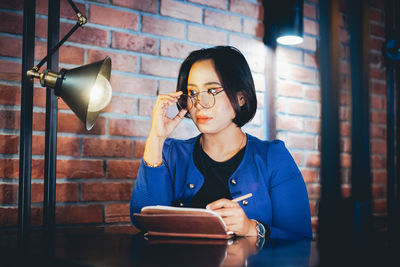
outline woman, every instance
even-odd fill
[[[177,91],[168,95],[159,95],[153,111],[151,128],[146,144],[142,161],[131,199],[131,218],[133,223],[138,226],[132,215],[139,212],[142,207],[150,205],[169,205],[189,207],[203,207],[214,211],[221,215],[229,230],[240,236],[257,236],[287,239],[311,239],[312,235],[308,196],[302,176],[293,159],[281,141],[263,141],[242,132],[241,127],[253,118],[257,107],[255,88],[249,67],[244,57],[237,49],[227,46],[220,46],[194,51],[182,63],[178,78]],[[185,116],[191,118],[202,134],[188,140],[175,140],[168,137]],[[173,119],[166,117],[167,107],[178,104],[180,111]],[[252,192],[252,197],[237,203],[232,199]]]

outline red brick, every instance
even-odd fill
[[[57,160],[57,178],[100,178],[104,177],[103,166],[103,160],[80,160]]]
[[[131,9],[143,11],[151,13],[157,13],[157,0],[148,0],[144,1],[140,0],[112,0],[112,4],[121,6],[126,7]]]
[[[303,178],[306,184],[307,183],[316,183],[318,179],[318,171],[313,169],[308,169],[302,168],[301,171]]]
[[[380,199],[378,200],[374,200],[373,202],[374,212],[377,213],[386,213],[387,211],[387,200],[385,199]]]
[[[8,204],[11,203],[15,203],[17,202],[18,192],[18,185],[16,184],[0,184],[0,203],[4,203]]]
[[[386,158],[381,155],[372,155],[371,158],[371,166],[373,169],[376,168],[386,168]]]
[[[85,134],[104,134],[105,132],[105,118],[100,116],[98,117],[94,126],[90,131],[87,131],[83,122],[81,122],[75,114],[58,113],[58,132],[80,133]]]
[[[260,60],[260,56],[259,55],[251,54],[246,54],[245,57],[249,65],[250,69],[253,73],[257,73],[264,74],[265,72],[265,67],[266,61],[264,60]]]
[[[347,153],[351,152],[351,143],[349,138],[341,138],[341,151],[343,152],[347,152]]]
[[[346,184],[341,186],[341,191],[342,197],[346,198],[351,197],[351,186],[350,186]]]
[[[305,86],[304,87],[304,99],[319,101],[320,101],[321,97],[320,93],[320,89],[319,87]]]
[[[108,223],[113,223],[130,222],[130,212],[129,203],[124,203],[126,204],[110,204],[105,206],[105,222]]]
[[[173,61],[165,60],[156,58],[152,58],[142,57],[141,63],[141,67],[140,73],[153,75],[158,76],[166,77],[175,78],[177,77],[180,66],[180,63]]]
[[[138,15],[134,13],[123,11],[117,10],[110,8],[95,5],[91,4],[90,7],[89,20],[91,23],[95,23],[103,25],[113,26],[114,27],[134,30],[138,30]]]
[[[92,49],[88,50],[88,62],[91,62],[90,63],[99,61],[105,59],[106,55],[110,57],[112,61],[112,69],[115,70],[119,70],[129,72],[137,72],[137,60],[138,60],[137,56],[120,53],[113,53],[108,51],[96,50],[90,50]]]
[[[185,25],[181,23],[171,21],[167,20],[163,20],[151,17],[143,16],[142,19],[142,32],[150,33],[158,35],[167,36],[179,39],[184,39],[185,37]]]
[[[384,41],[380,39],[376,38],[375,38],[372,36],[370,36],[369,41],[370,41],[369,43],[370,49],[375,50],[379,52],[383,51],[382,50],[383,44],[384,46]]]
[[[385,112],[371,111],[371,123],[386,124],[386,114]]]
[[[372,170],[372,175],[373,183],[382,183],[386,184],[387,180],[387,177],[386,170]]]
[[[233,34],[230,34],[229,39],[229,45],[231,45],[239,49],[241,52],[246,53],[246,52],[260,56],[265,54],[265,47],[264,43],[260,40],[257,40],[253,38],[249,38]]]
[[[0,55],[2,56],[17,57],[21,57],[22,55],[22,39],[20,38],[11,37],[7,36],[0,36]]]
[[[149,134],[151,123],[150,121],[132,120],[122,119],[118,119],[110,118],[109,121],[109,134],[111,135],[126,136],[145,137]]]
[[[205,28],[192,25],[188,25],[188,30],[187,37],[189,41],[201,43],[211,45],[222,45],[226,44],[227,36],[226,32],[217,31]]]
[[[56,224],[80,224],[95,223],[99,223],[103,222],[103,205],[75,205],[71,206],[56,206]]]
[[[277,46],[276,51],[276,58],[277,62],[284,62],[296,64],[301,65],[303,62],[303,55],[302,51],[298,50],[296,50],[281,46]]]
[[[384,65],[384,61],[383,57],[381,53],[373,52],[371,52],[370,55],[370,64],[375,66],[376,67],[380,67]]]
[[[0,79],[7,80],[16,81],[20,82],[21,80],[21,73],[22,67],[20,63],[16,62],[7,61],[3,60],[0,60]]]
[[[257,101],[257,108],[263,108],[264,106],[264,93],[256,93]]]
[[[319,24],[314,21],[308,19],[304,19],[303,21],[304,33],[307,33],[311,35],[314,35],[318,36],[319,34]]]
[[[168,94],[176,91],[176,81],[161,80],[159,81],[158,92],[160,94]]]
[[[254,73],[252,74],[255,86],[256,91],[259,92],[265,92],[266,90],[266,83],[265,76],[264,74]]]
[[[0,110],[0,129],[19,129],[20,125],[20,111],[8,110]]]
[[[156,102],[156,99],[139,99],[139,115],[142,116],[151,116],[152,114],[153,109]]]
[[[18,178],[19,176],[19,166],[18,159],[0,159],[0,178]]]
[[[244,19],[243,22],[243,33],[255,36],[261,38],[264,36],[264,24],[255,21]]]
[[[121,49],[132,51],[142,52],[144,53],[156,55],[158,50],[157,42],[156,39],[149,37],[138,35],[128,34],[126,33],[112,32],[112,36],[111,45],[112,48]]]
[[[228,2],[230,2],[229,11],[260,20],[263,20],[264,16],[264,9],[262,5],[254,4],[252,3],[239,0],[232,0]]]
[[[19,105],[20,103],[21,96],[20,93],[20,87],[18,86],[14,86],[2,84],[0,84],[0,94],[1,96],[0,101],[0,105]]]
[[[19,140],[19,136],[15,135],[0,135],[0,154],[14,154],[18,153]]]
[[[5,227],[8,226],[17,226],[18,222],[18,210],[17,208],[5,207],[6,208],[0,207],[0,225]]]
[[[376,24],[370,24],[371,29],[370,34],[376,36],[383,38],[385,37],[385,30],[384,26],[383,26]]]
[[[167,16],[185,20],[201,23],[202,21],[202,8],[192,5],[170,0],[162,0],[161,3],[160,14],[164,16]]]
[[[349,137],[351,134],[351,127],[350,123],[346,122],[341,122],[340,125],[340,132],[341,136],[344,136]]]
[[[339,41],[343,43],[349,43],[350,37],[349,33],[348,31],[344,29],[340,29],[339,32]]]
[[[83,138],[83,150],[82,152],[83,156],[106,157],[129,157],[129,158],[133,156],[132,144],[132,140],[111,140],[88,138]]]
[[[77,202],[78,200],[78,184],[76,183],[57,183],[56,186],[56,202]],[[31,189],[32,193],[31,194],[31,201],[34,203],[38,203],[43,202],[44,198],[44,184],[42,183],[33,183]]]
[[[345,153],[341,153],[340,157],[341,165],[343,168],[347,168],[351,167],[351,156],[349,154]]]
[[[385,70],[381,68],[370,67],[369,70],[369,74],[370,78],[380,79],[381,80],[385,79]]]
[[[75,12],[67,1],[60,1],[60,15],[61,17],[70,19],[74,20],[78,19]],[[48,0],[38,0],[36,6],[36,12],[40,14],[48,15]],[[74,3],[82,14],[86,14],[86,12],[85,5],[81,3]]]
[[[319,199],[320,195],[320,186],[321,188],[320,184],[307,184],[307,189],[309,198],[312,199]]]
[[[81,184],[81,201],[113,201],[126,200],[130,200],[131,193],[132,189],[132,183],[119,183],[115,182],[109,183],[103,183],[101,182],[93,183],[86,182]]]
[[[307,36],[303,36],[303,42],[295,47],[297,47],[301,48],[305,50],[309,50],[315,52],[316,50],[316,46],[317,46],[316,42],[316,38],[315,37]]]
[[[205,10],[204,13],[204,24],[207,25],[232,31],[241,32],[242,28],[241,22],[241,18],[239,17],[217,12],[210,10]]]
[[[107,31],[95,28],[93,28],[85,26],[84,28],[80,28],[75,31],[68,40],[69,42],[73,42],[85,44],[93,46],[97,46],[106,47],[107,45],[108,34]],[[65,36],[65,34],[75,25],[73,24],[65,23],[61,23],[60,28],[60,36]]]
[[[188,56],[190,52],[200,49],[200,47],[181,43],[163,39],[161,40],[160,49],[160,55],[162,56],[185,59]]]
[[[134,156],[137,158],[142,158],[143,156],[145,145],[145,141],[143,140],[135,140],[134,143]]]
[[[279,97],[276,102],[276,107],[277,111],[282,112],[289,114],[300,115],[304,115],[318,117],[319,113],[319,103],[307,102],[308,101]]]
[[[303,14],[304,16],[312,19],[316,19],[316,7],[314,5],[304,4],[303,9]]]
[[[39,107],[41,107],[45,108],[46,106],[46,91],[47,89],[43,87],[34,87],[33,96],[33,105]],[[59,97],[59,102],[62,101]]]
[[[303,95],[302,88],[300,84],[291,83],[286,81],[280,80],[277,81],[277,87],[276,85],[278,95],[284,96],[295,97],[301,98]]]
[[[107,160],[107,178],[135,178],[137,177],[137,173],[140,165],[140,161],[138,160],[133,160],[135,161],[129,160],[130,161],[124,160]]]
[[[293,148],[308,149],[312,149],[312,150],[316,149],[316,137],[314,136],[305,135],[295,134],[288,134],[288,136],[287,141],[288,139],[287,146],[289,148]]]
[[[306,156],[306,164],[307,166],[316,167],[320,167],[321,163],[321,158],[320,153],[307,153]]]
[[[372,192],[373,198],[384,198],[385,196],[385,190],[384,186],[380,185],[372,185]]]
[[[113,96],[111,101],[109,105],[104,109],[104,112],[118,113],[135,115],[137,107],[136,103],[136,99],[134,98],[127,97]]]
[[[278,70],[277,70],[279,77],[295,81],[313,84],[317,84],[317,72],[314,70],[309,69],[291,65],[287,64],[278,64]]]
[[[315,55],[314,54],[304,53],[304,65],[310,67],[316,68],[318,67],[317,64],[317,60]]]
[[[386,110],[386,98],[382,97],[384,96],[379,96],[373,95],[370,98],[371,102],[370,103],[370,107],[373,109],[377,109]]]
[[[114,92],[118,92],[134,94],[142,95],[155,96],[157,89],[157,85],[156,80],[150,79],[139,78],[127,76],[117,75],[111,75],[111,84]]]
[[[317,215],[316,206],[316,202],[314,201],[310,201],[309,205],[310,209],[310,213],[312,217],[313,216]]]
[[[64,45],[60,47],[59,53],[59,57],[60,63],[64,63],[71,64],[80,65],[84,64],[84,48],[81,48],[73,46],[68,45]],[[36,60],[40,60],[44,58],[47,54],[47,43],[38,41],[36,41],[35,44],[35,58]]]
[[[385,82],[379,81],[370,81],[370,85],[371,91],[372,93],[377,94],[386,95],[386,86]]]
[[[0,1],[0,7],[8,9],[18,10],[22,10],[23,8],[24,1],[22,0],[14,0],[12,1]]]
[[[319,134],[320,132],[320,128],[321,124],[319,120],[308,119],[307,117],[304,122],[304,131],[310,133],[314,133]]]
[[[226,10],[226,1],[224,0],[215,0],[211,1],[207,0],[188,0],[191,2],[201,4],[201,5],[213,7],[219,9]]]
[[[291,151],[291,154],[295,162],[298,166],[302,166],[304,161],[303,162],[303,157],[304,153],[299,151]]]
[[[47,38],[47,32],[48,26],[47,19],[41,18],[36,18],[35,23],[35,35],[36,37]]]
[[[296,131],[301,131],[304,129],[303,126],[303,119],[301,118],[289,116],[285,116],[279,115],[278,116],[276,119],[276,128],[277,130]]]
[[[371,138],[386,138],[386,127],[381,125],[372,125],[370,126],[371,132]]]
[[[22,23],[23,21],[23,16],[19,14],[3,12],[0,12],[0,16],[2,21],[2,23],[0,23],[0,32],[6,33],[21,34],[23,29]]]
[[[57,139],[57,155],[63,155],[78,156],[79,154],[79,140],[78,138],[68,137],[62,137],[58,136]],[[32,154],[37,155],[44,155],[45,147],[45,136],[36,136],[35,134],[32,138]]]

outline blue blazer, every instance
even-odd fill
[[[247,203],[239,203],[249,219],[261,221],[269,226],[271,231],[270,238],[277,239],[312,239],[311,221],[309,203],[306,187],[299,169],[282,141],[278,140],[272,141],[262,141],[255,137],[247,134],[247,144],[242,161],[236,170],[229,179],[229,189],[233,199],[248,193],[252,193],[252,197],[247,199]],[[163,149],[163,163],[159,168],[148,167],[142,159],[131,198],[130,207],[130,213],[133,224],[140,227],[133,217],[133,213],[139,213],[142,207],[150,205],[170,205],[177,203],[188,208],[194,196],[200,189],[204,182],[204,177],[196,167],[193,160],[193,149],[199,136],[186,140],[166,139]]]

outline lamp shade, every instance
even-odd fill
[[[101,110],[111,101],[112,89],[110,83],[109,83],[111,71],[111,59],[107,56],[104,60],[78,67],[70,70],[62,69],[60,72],[60,78],[58,78],[55,87],[55,94],[63,99],[64,101],[84,124],[87,130],[90,130],[93,126]]]

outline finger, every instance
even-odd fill
[[[235,208],[221,208],[213,211],[215,212],[221,216],[224,220],[227,217],[235,217],[240,216],[241,213]]]
[[[237,207],[238,205],[238,203],[232,201],[227,199],[223,198],[208,204],[206,207],[206,209],[214,210],[219,209],[224,207],[228,208],[229,207]]]
[[[187,112],[187,110],[185,109],[181,109],[183,110],[180,110],[178,114],[177,114],[173,120],[175,121],[175,119],[178,123],[183,120],[184,117]]]

